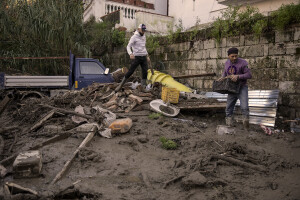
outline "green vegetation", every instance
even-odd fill
[[[90,48],[93,56],[100,56],[107,52],[111,52],[114,47],[121,46],[125,43],[125,32],[114,28],[114,24],[112,24],[108,22],[96,22],[94,17],[92,17],[89,21],[84,24],[84,27],[87,33],[88,43],[88,45]]]
[[[147,36],[146,43],[146,47],[149,54],[150,55],[152,55],[155,50],[156,49],[160,46],[159,41],[159,36],[153,35],[149,35],[151,36]]]
[[[152,113],[147,117],[150,119],[157,119],[163,116],[162,115],[161,113]]]
[[[178,146],[177,143],[171,140],[164,137],[160,137],[160,141],[162,144],[162,146],[164,149],[171,150],[177,149]]]
[[[271,16],[273,17],[272,24],[275,28],[279,30],[283,30],[288,26],[291,24],[298,23],[300,22],[300,0],[299,3],[295,5],[295,4],[282,5],[277,11],[273,12]]]
[[[296,23],[300,23],[300,2],[296,5],[294,4],[282,5],[278,10],[273,12],[270,17],[263,16],[257,9],[250,6],[248,6],[244,9],[238,6],[233,7],[229,7],[223,12],[221,17],[217,18],[217,20],[213,23],[212,27],[211,36],[219,42],[224,37],[237,36],[241,34],[253,34],[258,37],[267,31],[274,30],[283,30],[292,24]]]
[[[22,0],[0,0],[0,57],[68,57],[70,50],[76,55],[86,57],[95,56],[99,56],[108,51],[111,51],[113,47],[122,45],[125,41],[125,32],[114,29],[112,24],[95,22],[95,18],[84,24],[83,21],[83,7],[82,0],[36,0],[32,1]],[[7,59],[5,60],[0,60],[1,70],[9,70],[13,69],[25,73],[36,74],[59,75],[69,74],[69,63],[68,59],[60,60],[21,60]]]
[[[254,33],[260,35],[264,28],[258,25],[266,25],[262,23],[263,17],[263,15],[259,13],[258,9],[252,8],[254,7],[247,6],[245,10],[241,10],[241,6],[236,6],[234,7],[229,7],[223,12],[221,17],[218,17],[216,21],[212,24],[213,28],[211,32],[212,37],[219,41],[224,37],[234,36],[242,34],[245,34],[252,33],[255,26],[256,33]]]
[[[1,0],[0,7],[0,53],[1,57],[40,57],[63,56],[68,56],[70,50],[78,54],[88,56],[90,53],[89,48],[85,45],[87,41],[86,33],[82,25],[82,18],[83,8],[80,0],[37,0],[33,1],[19,0]],[[0,66],[10,66],[16,69],[28,72],[38,72],[46,74],[63,74],[68,72],[68,60],[51,61],[31,60],[27,61],[21,60],[10,60],[1,61]]]
[[[171,44],[175,43],[180,37],[180,32],[181,34],[184,30],[183,23],[182,24],[182,19],[179,19],[178,25],[175,25],[176,30],[174,31],[173,32],[173,27],[169,27],[169,29],[167,37],[168,43]]]

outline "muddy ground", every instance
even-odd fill
[[[151,111],[145,109],[140,111],[132,111],[128,113],[117,113],[118,117],[130,117],[133,121],[133,126],[129,132],[109,139],[96,135],[84,150],[80,152],[63,178],[53,185],[50,183],[85,137],[86,133],[77,133],[66,139],[48,145],[41,148],[43,168],[40,176],[36,178],[14,179],[11,163],[6,166],[9,172],[0,182],[0,198],[25,199],[123,199],[144,199],[178,200],[186,199],[300,199],[300,134],[292,133],[287,129],[283,132],[267,135],[257,126],[252,125],[249,132],[243,131],[241,124],[237,125],[235,135],[216,135],[216,125],[225,125],[223,112],[181,112],[175,119],[166,117],[150,118]],[[16,126],[20,128],[2,133],[4,141],[4,148],[0,159],[4,159],[16,152],[27,150],[32,146],[57,134],[57,132],[46,132],[43,127],[35,131],[28,131],[37,120],[51,110],[37,105],[42,103],[70,109],[80,104],[90,105],[92,98],[87,98],[83,101],[59,103],[53,99],[30,96],[29,97],[12,101],[5,110],[0,117],[1,128]],[[19,194],[3,197],[3,186],[7,182],[12,182],[39,192],[39,197]],[[76,126],[71,120],[70,116],[55,115],[43,125],[59,125],[64,130],[68,130]],[[236,165],[216,158],[217,154],[237,159],[246,163],[262,167],[262,171]],[[173,150],[167,150],[162,147],[161,136],[170,139],[177,143],[178,147]],[[58,194],[61,190],[81,179],[74,189]],[[96,100],[93,105],[102,104]]]

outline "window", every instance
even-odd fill
[[[84,62],[80,62],[80,73],[83,74],[96,74],[94,75],[100,74],[104,74],[104,70],[100,65],[95,62],[86,62],[82,61]]]

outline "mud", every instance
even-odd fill
[[[131,199],[154,199],[172,199],[176,200],[191,199],[300,199],[299,180],[300,170],[300,136],[287,130],[269,136],[265,135],[259,127],[252,125],[249,132],[244,131],[239,123],[236,128],[236,135],[216,135],[216,125],[224,125],[224,113],[206,112],[181,112],[176,119],[164,117],[156,119],[151,119],[147,116],[152,112],[145,110],[119,114],[119,117],[130,117],[133,121],[133,126],[129,132],[109,139],[97,135],[92,140],[78,155],[63,178],[51,186],[51,182],[86,136],[83,132],[75,134],[68,138],[40,148],[43,158],[42,175],[36,178],[13,179],[12,174],[11,164],[6,166],[8,172],[0,184],[0,198],[12,198],[3,195],[3,187],[6,182],[12,182],[39,192],[39,197],[26,194],[17,194],[12,197],[16,199]],[[27,97],[21,100],[17,99],[10,103],[0,117],[1,128],[15,126],[21,129],[12,129],[1,133],[4,143],[4,147],[0,159],[6,158],[14,153],[26,150],[30,147],[53,136],[58,133],[44,132],[44,128],[40,128],[34,132],[29,131],[32,125],[51,110],[38,105],[42,103],[73,110],[77,105],[90,106],[95,93],[71,93],[62,98],[34,97]],[[43,125],[61,126],[63,130],[69,130],[79,125],[71,122],[71,116],[56,114]],[[214,155],[223,155],[266,168],[266,172],[259,171],[234,165],[228,162],[213,158]],[[172,140],[177,143],[178,148],[174,150],[164,150],[159,137],[164,137]],[[66,190],[71,184],[81,179],[77,185]],[[92,105],[103,105],[96,98]]]

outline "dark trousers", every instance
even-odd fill
[[[130,69],[129,70],[125,75],[125,78],[128,79],[134,72],[139,65],[141,65],[142,73],[142,79],[147,79],[147,69],[148,71],[147,57],[145,56],[135,56],[135,58],[136,59],[132,60]]]

